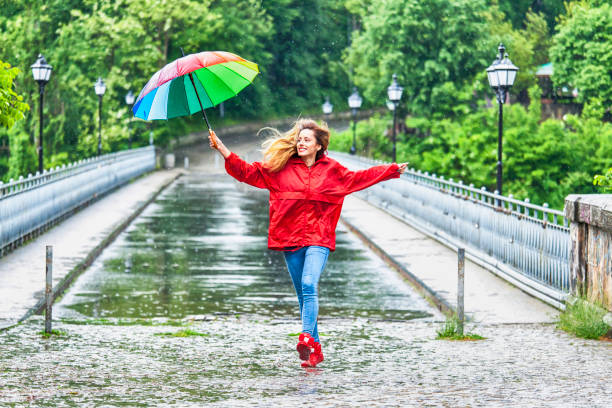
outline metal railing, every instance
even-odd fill
[[[82,205],[139,175],[155,169],[155,146],[146,147],[118,152],[83,160],[50,170],[6,183],[0,182],[0,255],[18,245],[24,240],[45,229]]]
[[[567,222],[563,212],[530,203],[528,199],[523,201],[489,192],[484,187],[480,189],[462,183],[410,169],[398,179],[380,183],[357,194],[362,198],[400,218],[428,235],[453,248],[466,247],[466,253],[471,259],[536,297],[558,308],[563,308],[565,299],[570,290],[569,251],[570,240]],[[383,163],[381,162],[332,151],[332,156],[349,168],[355,170]]]

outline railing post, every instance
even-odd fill
[[[52,323],[51,325],[52,317],[52,246],[48,245],[46,247],[46,280],[45,295],[46,299],[45,322],[45,333],[50,334],[52,330]]]
[[[463,337],[464,325],[464,274],[465,256],[465,252],[464,248],[458,248],[458,280],[457,303],[458,325],[458,334]]]

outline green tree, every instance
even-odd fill
[[[0,139],[8,140],[8,150],[10,153],[9,159],[3,158],[0,162],[0,179],[7,181],[11,178],[18,178],[20,175],[32,172],[36,165],[36,158],[33,146],[30,142],[27,134],[23,132],[22,126],[14,126],[16,122],[20,121],[24,118],[24,114],[30,109],[28,104],[23,101],[23,97],[16,92],[14,88],[15,79],[21,71],[7,63],[0,60]]]
[[[600,174],[595,175],[594,177],[593,184],[602,187],[603,191],[610,192],[612,192],[612,167],[611,167],[602,175],[598,175]]]
[[[298,2],[291,0],[262,0],[263,7],[272,18],[274,30],[273,35],[268,38],[265,45],[272,55],[272,59],[266,68],[265,75],[269,79],[270,89],[274,92],[269,101],[277,112],[286,112],[294,115],[307,109],[319,111],[325,95],[330,95],[333,104],[337,106],[346,106],[346,98],[349,88],[347,77],[340,60],[342,50],[347,46],[347,22],[349,17],[342,3],[334,0],[317,0],[306,2]]]
[[[535,73],[539,65],[549,61],[548,50],[551,40],[547,24],[542,14],[538,14],[530,11],[524,16],[524,28],[514,29],[501,10],[495,7],[490,7],[485,14],[488,23],[489,37],[495,45],[503,42],[512,61],[519,69],[515,82],[511,90],[512,94],[517,96],[518,100],[524,104],[529,104],[528,89],[536,84]],[[490,93],[488,82],[483,71],[479,77],[481,83],[478,88]],[[493,49],[490,50],[491,59],[493,59]]]
[[[425,0],[421,1],[405,0],[387,0],[372,3],[363,19],[363,31],[354,34],[353,42],[344,57],[345,62],[354,68],[354,83],[361,88],[366,99],[378,105],[383,104],[386,97],[386,89],[390,83],[392,74],[397,73],[399,82],[405,87],[404,95],[408,110],[420,114],[429,114],[437,109],[436,103],[449,90],[461,89],[465,83],[471,83],[475,74],[484,70],[490,61],[490,49],[483,45],[488,43],[487,24],[484,15],[486,3],[482,0]]]
[[[24,113],[30,109],[27,103],[23,102],[23,97],[16,92],[14,88],[14,79],[20,72],[19,68],[13,67],[9,64],[0,60],[0,126],[7,128],[11,128],[14,124],[17,121],[24,118]]]
[[[584,0],[568,4],[567,9],[567,15],[561,19],[558,28],[558,32],[553,38],[553,44],[550,50],[551,58],[554,65],[553,81],[555,85],[570,84],[578,89],[578,101],[586,103],[596,98],[607,107],[612,106],[612,6],[608,2]]]
[[[525,16],[530,10],[535,13],[539,13],[543,15],[548,26],[549,30],[553,30],[555,26],[557,17],[565,12],[564,3],[567,0],[489,0],[490,5],[499,5],[499,8],[507,15],[509,20],[516,29],[525,28],[526,21]]]
[[[31,141],[27,133],[20,127],[24,122],[20,122],[19,124],[9,131],[10,149],[10,156],[8,162],[8,173],[3,177],[3,181],[8,181],[11,179],[17,180],[21,176],[25,177],[31,173],[35,173],[37,169],[37,157],[34,145]]]

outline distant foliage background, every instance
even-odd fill
[[[520,68],[504,117],[504,193],[561,208],[565,194],[604,191],[612,162],[610,121],[612,101],[612,7],[607,0],[344,0],[316,0],[305,2],[290,0],[50,0],[41,3],[27,0],[0,0],[0,179],[5,181],[37,170],[36,145],[38,130],[38,86],[31,77],[30,66],[41,52],[53,67],[52,79],[46,87],[44,109],[44,151],[46,168],[95,155],[97,145],[98,101],[92,86],[99,75],[108,86],[103,101],[103,153],[127,149],[129,112],[123,98],[130,89],[137,94],[154,72],[181,55],[180,46],[188,53],[210,50],[228,50],[260,64],[261,75],[237,97],[224,103],[225,117],[221,118],[218,107],[208,112],[216,126],[246,121],[320,114],[321,105],[327,95],[337,112],[348,110],[346,99],[355,84],[364,98],[363,108],[376,108],[382,113],[357,125],[359,153],[390,159],[390,114],[385,110],[386,89],[394,72],[405,89],[399,110],[398,161],[411,161],[411,166],[492,189],[495,183],[497,106],[484,71],[496,56],[497,45],[503,41],[513,62]],[[579,89],[577,100],[584,106],[581,115],[567,115],[564,120],[542,120],[535,70],[550,60],[554,65],[554,85]],[[157,122],[132,121],[134,146],[147,144],[150,131],[161,148],[191,131],[204,129],[200,115]],[[352,141],[351,131],[333,137],[331,147],[347,151]]]

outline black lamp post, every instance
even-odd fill
[[[44,88],[50,78],[52,70],[52,66],[47,63],[43,55],[39,54],[38,58],[31,68],[34,79],[39,85],[39,93],[40,97],[39,104],[39,132],[38,155],[38,170],[41,175],[43,171],[43,102]]]
[[[98,95],[99,99],[99,126],[98,145],[97,154],[100,155],[102,146],[101,139],[101,134],[102,112],[102,99],[104,94],[106,90],[106,86],[104,82],[100,76],[97,81],[94,85],[96,95]]]
[[[358,109],[360,108],[362,103],[362,99],[359,94],[356,87],[353,88],[353,93],[349,96],[348,101],[349,106],[351,110],[353,121],[353,143],[350,150],[350,154],[354,155],[356,152],[356,117]]]
[[[393,129],[392,133],[393,147],[393,162],[396,162],[396,125],[397,107],[401,98],[403,90],[403,87],[399,86],[397,82],[397,78],[396,74],[392,74],[392,83],[387,89],[388,97],[391,104],[387,104],[390,109],[392,104],[393,116]]]
[[[132,143],[131,124],[133,115],[131,111],[135,100],[135,96],[131,90],[126,94],[125,98],[125,102],[129,107],[129,112],[128,133],[128,148],[131,149]]]
[[[326,121],[329,121],[329,117],[333,110],[333,105],[330,103],[329,98],[330,97],[326,97],[326,99],[322,106],[322,109],[326,119]]]
[[[496,93],[499,108],[498,135],[498,150],[497,173],[497,193],[502,196],[502,147],[503,125],[503,105],[505,102],[507,93],[513,84],[519,67],[514,66],[505,52],[505,48],[501,42],[498,48],[499,54],[496,59],[487,70],[488,80],[490,85]]]

